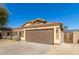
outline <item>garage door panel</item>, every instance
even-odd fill
[[[26,31],[26,41],[39,43],[49,44],[53,44],[54,40],[54,36],[53,29],[51,30],[34,30]]]

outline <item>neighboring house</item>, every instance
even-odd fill
[[[19,28],[13,29],[13,38],[16,37],[20,40],[23,40],[27,42],[34,42],[38,43],[51,44],[61,44],[63,38],[62,35],[63,31],[63,27],[62,23],[56,22],[48,22],[42,19],[38,18],[33,21],[28,22],[23,25]]]
[[[12,29],[11,28],[3,27],[4,28],[0,28],[0,39],[11,39],[12,33]]]
[[[67,43],[79,44],[79,30],[66,30],[68,31],[64,31],[64,42]]]

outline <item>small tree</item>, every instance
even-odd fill
[[[6,9],[4,8],[0,8],[0,27],[3,27],[7,25],[8,19],[8,13]]]

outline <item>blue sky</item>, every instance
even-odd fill
[[[72,4],[74,3],[70,4],[64,3],[66,4],[62,3],[64,4],[58,3],[60,4],[52,3],[34,3],[36,4],[32,3],[19,3],[13,4],[15,3],[11,4],[13,3],[9,4],[5,4],[5,7],[8,9],[9,13],[9,22],[8,26],[12,28],[16,28],[19,27],[28,21],[34,20],[34,19],[38,18],[42,18],[48,21],[49,22],[61,22],[65,25],[67,25],[69,29],[79,29],[79,4]]]

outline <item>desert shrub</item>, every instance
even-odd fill
[[[16,41],[20,41],[20,38],[17,36],[13,36],[12,39]]]

